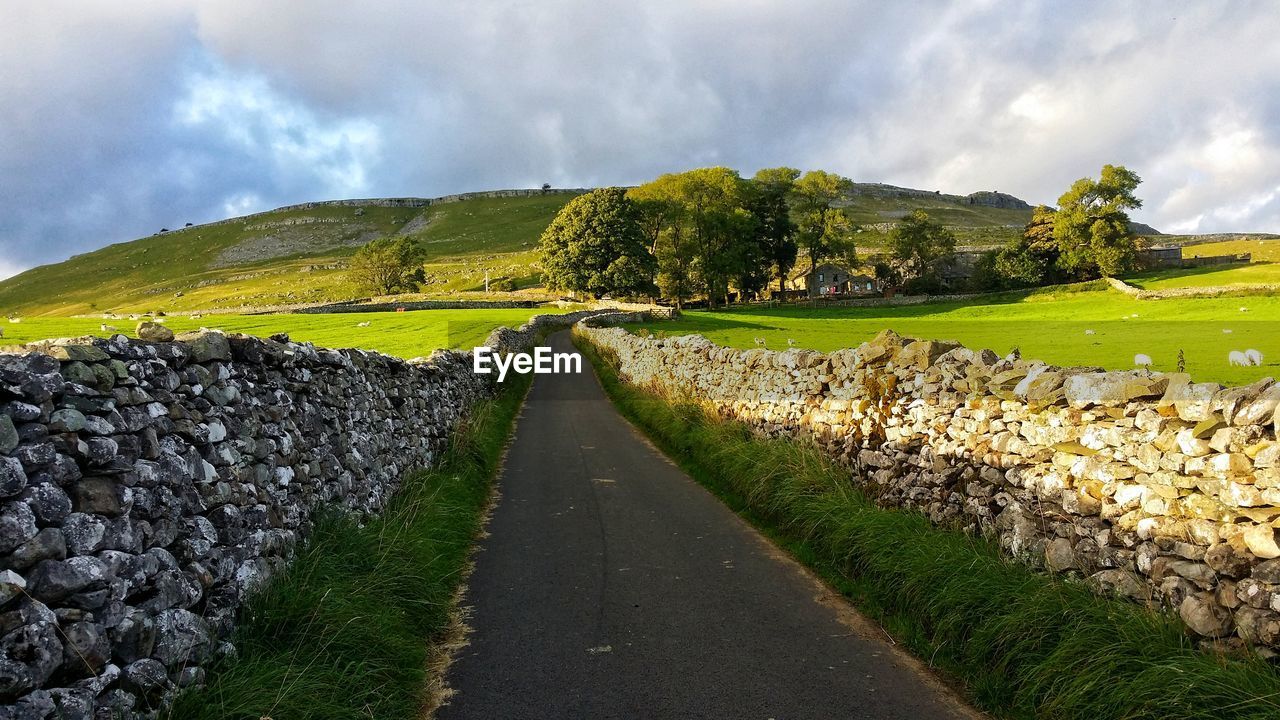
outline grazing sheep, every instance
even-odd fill
[[[1140,353],[1134,355],[1134,365],[1140,367],[1149,368],[1153,363],[1152,358],[1148,355]]]
[[[1233,331],[1230,329],[1223,329],[1222,332],[1224,334],[1231,334]]]
[[[1249,366],[1251,363],[1250,359],[1242,352],[1237,350],[1229,351],[1229,364],[1233,366]]]
[[[761,337],[755,337],[754,342],[757,347],[766,347],[766,339]]]
[[[1242,306],[1239,309],[1240,312],[1249,312],[1249,308]]]
[[[105,324],[100,324],[100,332],[114,332],[119,331],[117,327]]]
[[[1263,361],[1263,356],[1261,352],[1255,349],[1246,349],[1244,352],[1245,356],[1249,359],[1252,365],[1257,366],[1261,366]]]
[[[18,317],[10,316],[8,319],[10,323],[19,323],[22,321],[22,317]]]
[[[357,327],[368,327],[372,324],[371,323],[370,321],[366,321],[362,322],[356,324]]]
[[[1095,331],[1091,329],[1086,329],[1084,332],[1085,335],[1090,335],[1090,336],[1095,334]]]
[[[788,347],[794,347],[796,343],[797,342],[793,339],[787,339]]]

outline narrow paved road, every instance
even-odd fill
[[[539,376],[532,387],[499,481],[500,497],[464,601],[474,608],[468,645],[459,652],[445,679],[456,693],[437,715],[444,720],[652,718],[794,719],[799,718],[961,718],[977,716],[885,641],[884,636],[649,445],[615,410],[584,360],[584,374]],[[551,338],[556,351],[572,351],[566,332]]]

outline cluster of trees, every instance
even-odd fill
[[[762,169],[748,180],[727,167],[710,167],[665,175],[632,189],[605,188],[589,192],[570,201],[541,236],[544,280],[550,287],[601,296],[607,294],[634,296],[659,294],[679,306],[693,297],[704,297],[711,307],[726,301],[734,289],[743,297],[759,294],[775,280],[781,290],[802,253],[811,268],[830,260],[851,268],[857,264],[856,228],[840,205],[853,185],[847,178],[820,170],[805,172],[786,167]],[[920,212],[909,217],[895,233],[891,266],[886,266],[886,276],[900,282],[928,276],[954,248],[954,238]]]
[[[1136,173],[1122,166],[1104,165],[1099,179],[1085,178],[1078,180],[1059,198],[1057,211],[1043,205],[1035,208],[1021,238],[985,257],[975,281],[983,289],[999,289],[1045,285],[1115,276],[1135,268],[1137,250],[1127,211],[1142,207],[1142,202],[1134,193],[1142,180]]]
[[[710,167],[663,175],[635,188],[600,188],[570,200],[541,235],[540,245],[546,285],[593,296],[662,296],[679,306],[697,296],[713,307],[728,300],[735,290],[742,298],[757,295],[775,281],[781,290],[802,256],[810,269],[830,261],[848,268],[857,267],[856,228],[842,207],[853,185],[848,179],[818,169],[804,173],[788,167],[762,169],[749,179],[726,167]],[[1082,178],[1058,199],[1058,210],[1039,205],[1019,239],[982,257],[971,283],[974,289],[995,290],[1077,281],[1119,274],[1135,267],[1136,248],[1127,211],[1142,207],[1135,193],[1142,178],[1122,166],[1105,165],[1098,179]],[[875,276],[884,285],[916,294],[945,289],[937,271],[955,254],[956,237],[919,209],[905,216],[891,232],[883,261],[875,263]],[[364,289],[381,295],[412,291],[424,283],[422,250],[407,237],[377,239],[355,252],[350,265],[351,278]]]

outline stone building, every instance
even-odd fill
[[[836,295],[870,295],[878,292],[878,285],[872,277],[854,272],[844,266],[832,263],[822,263],[805,275],[805,282],[809,297],[813,298]]]

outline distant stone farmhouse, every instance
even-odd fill
[[[832,263],[823,263],[805,275],[805,284],[809,297],[819,297],[835,295],[866,294],[874,294],[878,291],[874,278],[854,272],[844,266]]]
[[[817,268],[810,270],[807,264],[792,269],[783,291],[774,290],[769,293],[771,298],[777,300],[781,299],[794,300],[808,298],[863,296],[879,295],[883,289],[880,282],[869,276],[841,264],[828,262],[820,264]]]

